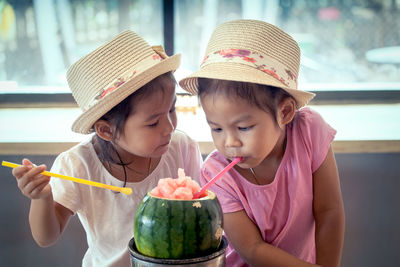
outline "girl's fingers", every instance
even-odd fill
[[[17,178],[18,179],[22,178],[23,175],[28,172],[31,168],[32,167],[22,166],[18,166],[20,167],[13,168],[12,172],[13,176]]]
[[[22,162],[22,166],[21,166],[14,168],[13,168],[12,172],[13,176],[14,176],[19,179],[20,178],[26,173],[30,170],[37,166],[32,163],[32,162],[27,159],[23,159]],[[39,172],[46,170],[44,169]],[[44,167],[43,163],[41,166],[43,165]]]
[[[49,183],[51,177],[39,174],[46,170],[46,166],[43,164],[39,166],[34,165],[32,162],[27,159],[22,159],[22,166],[17,167],[13,169],[12,173],[14,177],[15,177],[17,181],[18,187],[24,195],[32,199],[39,198],[48,195],[51,190],[45,188]]]
[[[29,160],[25,158],[22,160],[22,165],[27,166],[33,166],[34,164]]]
[[[38,179],[48,178],[49,177],[39,174],[42,172],[46,169],[46,165],[41,165],[28,170],[22,168],[28,168],[24,166],[22,167],[18,167],[14,169],[15,171],[15,177],[17,177],[18,182],[18,186],[22,191],[29,183],[33,182]],[[20,170],[15,170],[17,169],[19,169]]]
[[[42,172],[46,170],[46,165],[42,164],[43,165],[40,165],[36,167],[36,166],[30,169],[26,174],[28,176],[32,177],[38,175]]]
[[[51,177],[46,177],[49,179],[46,179],[40,183],[38,183],[35,187],[34,186],[30,192],[29,190],[29,196],[34,199],[40,197],[41,194],[46,186],[48,186],[50,178]]]
[[[41,176],[29,182],[24,186],[21,189],[24,195],[29,196],[33,196],[39,192],[49,183],[50,179],[50,177],[41,175]]]

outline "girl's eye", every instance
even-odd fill
[[[222,131],[222,129],[220,128],[212,128],[210,129],[214,132],[218,132],[218,133]]]
[[[154,123],[147,126],[151,128],[152,128],[157,126],[159,122],[158,120]]]
[[[174,105],[173,108],[170,109],[169,112],[172,113],[176,111],[176,107]]]
[[[239,127],[237,128],[241,131],[248,131],[253,128],[253,126],[249,126],[247,127]]]

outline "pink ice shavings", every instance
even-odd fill
[[[158,185],[153,189],[150,192],[151,195],[157,197],[171,199],[176,199],[189,200],[193,199],[193,195],[200,190],[200,185],[195,181],[191,179],[191,177],[185,175],[184,169],[178,168],[178,178],[172,179],[174,178],[163,178],[158,181]]]

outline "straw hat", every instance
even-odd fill
[[[79,133],[86,134],[90,133],[92,125],[101,117],[131,94],[155,78],[167,72],[176,70],[180,64],[180,54],[168,57],[161,46],[152,47],[134,32],[128,30],[121,33],[111,40],[82,58],[72,65],[67,72],[67,80],[73,96],[81,109],[82,113],[75,121],[72,126],[73,131]]]
[[[198,90],[198,78],[206,78],[247,82],[273,86],[282,88],[295,98],[299,108],[305,105],[314,97],[313,93],[297,90],[297,82],[300,60],[300,50],[298,45],[294,39],[286,33],[274,25],[262,21],[252,20],[235,20],[219,25],[214,31],[209,41],[204,59],[200,66],[200,70],[193,73],[179,82],[181,87],[192,94],[196,95]]]

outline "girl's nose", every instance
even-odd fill
[[[174,120],[175,119],[170,116],[166,116],[165,122],[164,133],[166,135],[168,135],[172,133],[175,129],[176,125]]]
[[[234,135],[230,134],[229,133],[226,137],[225,142],[225,146],[226,148],[235,147],[240,147],[242,144],[240,140]]]

